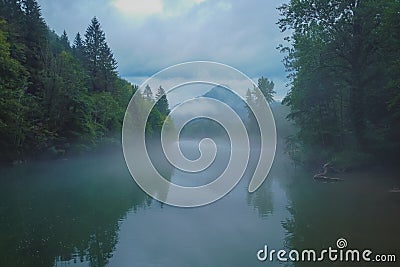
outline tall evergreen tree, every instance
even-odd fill
[[[145,99],[150,100],[152,101],[153,99],[153,94],[151,89],[149,85],[147,84],[144,91],[143,90],[143,94],[145,98]]]
[[[64,29],[63,33],[60,38],[60,41],[63,47],[66,51],[70,50],[70,44],[68,36],[65,30]]]
[[[84,52],[85,50],[84,43],[79,32],[78,32],[75,37],[74,40],[72,47],[74,56],[79,60],[79,61],[84,62]]]
[[[117,64],[111,51],[106,41],[105,33],[104,33],[98,20],[95,16],[91,22],[85,33],[84,51],[86,63],[86,66],[92,78],[92,91],[113,91],[114,82],[117,74],[116,72]]]
[[[27,49],[25,50],[26,62],[26,66],[30,73],[29,85],[28,90],[31,93],[36,94],[40,93],[41,87],[40,79],[39,74],[43,67],[43,60],[42,56],[47,42],[47,36],[48,30],[43,18],[42,17],[40,7],[35,0],[21,0],[21,8],[24,13],[24,43]]]
[[[258,87],[261,91],[265,98],[268,103],[270,103],[274,101],[273,99],[273,95],[277,92],[274,91],[274,85],[273,81],[269,81],[268,78],[266,78],[262,77],[258,79]]]
[[[92,148],[101,142],[118,138],[126,108],[132,95],[139,88],[118,77],[116,69],[117,65],[112,53],[106,42],[104,34],[97,19],[94,18],[85,35],[85,41],[77,34],[71,49],[66,31],[59,37],[54,31],[50,31],[41,16],[40,8],[35,0],[0,0],[0,161],[7,161],[23,159],[43,153],[49,156],[62,155],[69,152]],[[158,133],[166,116],[155,107],[151,113],[146,129],[154,133]],[[143,99],[143,107],[152,105],[154,100],[150,89],[148,99]],[[138,107],[138,113],[143,112]]]
[[[78,32],[75,37],[74,40],[73,44],[73,48],[78,49],[82,49],[83,51],[84,47],[84,43],[79,32]]]
[[[156,96],[156,100],[157,102],[155,106],[162,115],[168,115],[170,111],[168,102],[164,89],[160,86],[157,91]]]

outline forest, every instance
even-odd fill
[[[35,0],[0,0],[0,162],[20,161],[40,156],[49,157],[63,156],[69,153],[78,153],[90,151],[103,144],[119,144],[121,128],[126,106],[138,87],[119,77],[117,70],[117,63],[98,19],[94,16],[84,34],[77,33],[71,43],[65,31],[60,37],[48,26],[42,17],[40,7]],[[161,126],[168,112],[168,103],[165,96],[152,111],[146,130],[150,133]],[[155,101],[150,88],[143,97],[144,102]],[[162,95],[164,92],[161,86],[157,93]]]
[[[376,162],[393,162],[400,154],[400,2],[396,0],[381,1],[369,0],[336,1],[328,0],[293,0],[278,7],[281,16],[277,24],[283,33],[287,33],[286,42],[277,48],[285,55],[284,63],[289,79],[289,92],[282,103],[290,107],[289,119],[295,123],[298,131],[287,139],[287,151],[296,163],[308,165],[330,162],[343,169],[353,166],[360,166]],[[139,88],[120,77],[117,70],[117,63],[98,19],[94,16],[84,34],[77,33],[71,42],[65,31],[60,37],[44,21],[38,3],[34,0],[0,0],[0,162],[19,161],[43,155],[49,157],[89,151],[103,144],[118,144],[125,108],[133,94]],[[169,112],[168,101],[164,95],[156,104],[150,115],[146,129],[151,134],[160,129]],[[154,97],[152,88],[146,88],[143,93],[143,103],[148,106],[165,93],[161,85]],[[262,77],[257,84],[265,91],[268,102],[272,101],[274,84]],[[247,91],[247,101],[254,101],[258,97]]]
[[[282,102],[292,110],[288,117],[296,123],[299,131],[287,140],[287,150],[295,161],[301,164],[311,164],[331,162],[343,169],[375,163],[396,163],[400,149],[400,1],[396,0],[379,1],[375,0],[353,0],[349,1],[311,0],[305,1],[293,0],[278,7],[281,17],[278,24],[282,32],[287,32],[286,43],[278,48],[285,54],[284,62],[290,81],[290,91]]]

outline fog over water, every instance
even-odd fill
[[[397,174],[390,171],[379,170],[367,173],[359,172],[342,175],[345,181],[341,183],[320,183],[311,179],[314,173],[294,165],[284,152],[283,129],[288,126],[278,122],[278,148],[274,163],[267,179],[257,191],[249,194],[248,189],[251,171],[247,172],[236,187],[223,198],[209,205],[197,208],[180,208],[168,206],[150,198],[135,184],[126,167],[122,153],[119,149],[93,154],[89,157],[79,157],[60,160],[29,163],[18,167],[3,168],[0,190],[0,266],[7,266],[203,266],[259,266],[264,263],[270,266],[282,266],[278,261],[259,263],[255,254],[267,244],[270,249],[309,248],[321,249],[335,245],[337,238],[346,238],[351,247],[369,248],[379,253],[399,253],[395,248],[400,247],[398,221],[400,196],[387,191],[395,184]],[[169,173],[171,182],[186,185],[196,185],[210,182],[218,176],[228,161],[230,146],[225,138],[214,138],[218,153],[213,165],[202,173],[189,176],[184,172],[164,166],[160,171]],[[199,156],[198,143],[204,135],[190,141],[183,133],[181,145],[184,154],[193,159]],[[159,162],[165,160],[152,154],[152,159]],[[253,165],[257,150],[253,147],[254,155],[250,160]],[[330,261],[322,266],[331,266]]]

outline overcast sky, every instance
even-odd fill
[[[69,36],[71,43],[77,32],[84,33],[92,17],[97,16],[106,34],[107,40],[118,62],[120,75],[132,82],[139,85],[148,77],[166,67],[187,61],[198,60],[216,61],[235,67],[253,79],[263,76],[273,80],[276,84],[277,100],[286,95],[286,76],[282,62],[283,55],[275,48],[283,41],[284,35],[280,33],[276,23],[279,17],[276,7],[282,4],[284,0],[124,0],[38,0],[42,10],[42,14],[49,26],[59,34],[65,29]]]

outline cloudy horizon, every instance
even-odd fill
[[[276,48],[279,44],[284,43],[283,39],[285,35],[281,33],[276,23],[280,15],[276,8],[285,2],[281,0],[266,1],[246,0],[231,1],[225,0],[176,0],[172,1],[160,0],[92,0],[84,1],[72,0],[66,1],[38,0],[43,16],[49,27],[59,34],[66,30],[71,44],[77,32],[84,33],[94,15],[98,18],[107,37],[107,41],[111,48],[118,63],[119,75],[131,82],[139,85],[152,75],[167,67],[184,62],[197,60],[214,61],[229,65],[239,70],[254,80],[262,76],[269,78],[275,82],[276,99],[281,100],[286,94],[287,90],[285,86],[287,82],[286,75],[282,61],[283,55]]]

